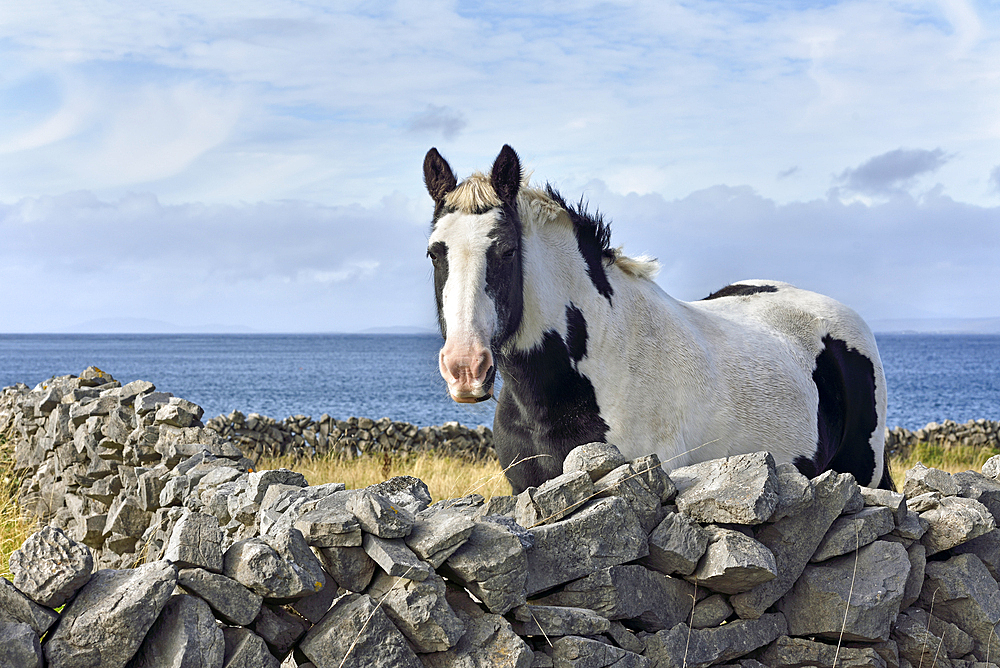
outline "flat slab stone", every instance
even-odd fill
[[[815,668],[858,668],[886,668],[886,662],[873,647],[859,647],[839,646],[813,641],[803,638],[794,638],[787,636],[781,636],[766,649],[761,657],[765,666],[782,666],[793,668],[809,666]]]
[[[651,659],[655,665],[670,666],[686,666],[690,668],[707,668],[711,665],[732,660],[770,643],[788,632],[784,616],[779,613],[768,613],[755,620],[737,620],[715,628],[691,630],[684,622],[668,630],[661,631],[646,637],[646,657]]]
[[[222,534],[218,520],[215,516],[203,513],[186,511],[175,523],[165,547],[164,558],[171,561],[179,568],[199,568],[218,573],[223,570]]]
[[[546,481],[539,487],[526,489],[519,498],[523,496],[532,507],[529,512],[522,510],[518,519],[525,518],[523,525],[528,528],[541,524],[546,524],[560,520],[576,510],[595,493],[595,486],[589,474],[584,471],[571,471]]]
[[[40,644],[39,638],[28,624],[0,620],[0,665],[21,668],[43,668],[43,655]]]
[[[554,667],[565,668],[644,668],[652,666],[652,662],[647,658],[618,647],[592,639],[568,635],[552,642],[551,653]]]
[[[714,594],[696,603],[690,622],[691,627],[697,629],[714,627],[719,625],[733,614],[733,609],[729,604],[726,598],[720,594]]]
[[[223,627],[225,650],[223,668],[280,668],[278,660],[271,654],[262,638],[246,628],[230,627]]]
[[[383,571],[390,575],[420,581],[427,579],[432,572],[431,566],[421,560],[409,549],[401,538],[393,539],[385,539],[373,534],[364,533],[363,538],[363,548],[370,558],[381,567]]]
[[[415,519],[414,515],[401,504],[394,504],[385,497],[366,490],[362,490],[350,496],[347,503],[347,508],[357,519],[363,531],[381,538],[389,539],[406,537],[411,532]]]
[[[421,559],[429,562],[434,568],[438,567],[468,539],[476,523],[463,514],[448,508],[434,511],[426,510],[417,515],[410,534],[405,539],[406,545]]]
[[[532,532],[535,540],[535,546],[527,552],[527,594],[531,595],[575,579],[597,570],[638,559],[648,554],[648,539],[634,512],[620,496],[592,501],[566,520],[535,528]]]
[[[791,463],[776,464],[775,468],[777,479],[778,503],[769,520],[773,522],[798,513],[812,503],[814,495],[811,481],[804,475]]]
[[[853,553],[808,566],[789,594],[779,601],[779,608],[788,620],[789,634],[795,636],[819,636],[835,640],[870,642],[884,641],[888,639],[892,624],[899,612],[911,564],[904,547],[897,543],[877,541]]]
[[[302,617],[292,614],[281,606],[264,604],[261,608],[260,613],[251,626],[252,630],[264,640],[272,654],[279,658],[285,658],[294,647],[296,642],[307,632],[309,625]]]
[[[295,520],[293,526],[301,532],[309,545],[317,547],[326,547],[343,546],[360,538],[360,525],[356,517],[345,509],[341,510],[336,508],[317,508],[301,515]]]
[[[895,530],[895,521],[892,510],[887,507],[868,507],[855,514],[842,516],[835,520],[809,561],[818,562],[853,551],[873,542],[882,536]]]
[[[133,656],[174,590],[177,579],[176,569],[169,561],[157,561],[129,570],[99,570],[63,611],[58,625],[50,634],[44,648],[47,664],[54,666],[100,666],[104,668],[122,668]]]
[[[16,550],[10,555],[9,567],[14,579],[14,586],[38,604],[52,608],[60,607],[75,594],[90,579],[94,566],[93,555],[88,547],[69,538],[58,528],[47,526],[33,534]]]
[[[936,507],[920,513],[920,518],[928,522],[928,528],[920,539],[928,551],[928,556],[954,547],[992,531],[996,526],[992,515],[986,507],[978,501],[961,497],[950,496],[942,498]]]
[[[611,620],[630,620],[630,624],[648,631],[657,631],[669,628],[689,618],[695,598],[695,587],[689,583],[637,565],[625,564],[602,569],[566,585],[561,590],[535,600],[537,604],[588,608]]]
[[[247,626],[257,617],[263,600],[262,596],[252,591],[233,579],[221,574],[212,573],[200,568],[180,569],[178,576],[178,585],[205,600],[221,619],[227,623],[238,626]]]
[[[136,668],[154,668],[162,666],[165,658],[170,656],[170,665],[179,668],[222,668],[225,646],[223,634],[206,602],[193,596],[185,595],[175,595],[168,600],[159,616],[147,634],[133,662]]]
[[[909,499],[930,492],[938,492],[945,496],[955,496],[960,493],[960,489],[950,473],[934,468],[929,468],[919,462],[914,467],[906,471],[902,493]]]
[[[515,620],[514,631],[520,636],[535,636],[554,637],[572,635],[596,635],[610,631],[611,621],[589,609],[563,606],[532,605],[519,606],[513,610]]]
[[[861,487],[861,493],[866,506],[873,507],[887,507],[892,511],[895,521],[898,523],[905,519],[907,508],[906,496],[901,493],[883,489],[865,487]]]
[[[653,493],[647,486],[642,476],[630,464],[619,467],[601,478],[593,484],[597,497],[620,496],[627,502],[639,520],[641,525],[646,533],[651,532],[663,517],[659,495]]]
[[[973,652],[980,661],[985,661],[991,644],[995,648],[997,643],[995,627],[1000,621],[1000,590],[983,563],[973,554],[959,554],[945,561],[928,561],[925,570],[925,581],[918,603],[923,609],[930,609],[933,600],[934,615],[957,626],[973,638],[975,645]]]
[[[351,594],[338,600],[323,619],[311,628],[299,644],[299,648],[305,656],[319,668],[420,668],[424,666],[411,649],[402,633],[398,630],[385,613],[371,598],[365,595]]]
[[[332,576],[339,586],[352,592],[361,593],[366,589],[372,578],[375,568],[375,563],[362,547],[344,547],[318,548],[316,552],[325,571]]]
[[[813,479],[814,499],[807,509],[798,514],[786,517],[776,522],[762,525],[755,530],[754,537],[774,554],[778,575],[773,579],[757,586],[750,591],[735,595],[729,601],[742,619],[756,619],[771,605],[791,589],[834,520],[838,517],[857,485],[852,475],[828,471]]]
[[[0,622],[15,623],[21,623],[29,625],[37,636],[41,637],[58,620],[59,616],[53,609],[37,604],[21,592],[7,579],[0,577]]]
[[[700,522],[729,523],[748,525],[760,524],[770,518],[779,503],[778,482],[773,457],[768,452],[756,452],[703,462],[671,471],[670,476],[679,490],[675,502],[680,512]]]

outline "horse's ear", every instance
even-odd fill
[[[447,194],[457,186],[457,178],[447,162],[434,147],[426,154],[423,167],[425,184],[430,195],[437,204],[441,203]]]
[[[505,144],[494,162],[491,172],[491,183],[500,200],[509,205],[514,205],[521,183],[522,175],[520,161],[517,154],[510,146]]]

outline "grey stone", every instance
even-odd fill
[[[865,502],[866,506],[877,507],[887,507],[892,511],[895,522],[898,523],[904,520],[906,516],[907,506],[906,496],[901,493],[889,490],[876,488],[862,487],[861,492]]]
[[[526,602],[527,561],[524,548],[518,536],[502,525],[484,521],[477,523],[466,542],[445,561],[443,572],[460,582],[492,612],[502,614]]]
[[[175,397],[171,397],[166,405],[160,407],[156,410],[155,417],[156,422],[178,427],[185,427],[198,426],[204,411],[201,407],[189,401]]]
[[[123,406],[132,405],[138,396],[147,394],[155,391],[155,385],[150,382],[142,380],[135,380],[121,387],[119,395],[119,400]]]
[[[290,528],[276,536],[265,535],[236,542],[224,553],[223,572],[226,576],[234,579],[267,599],[284,600],[298,598],[312,594],[320,590],[325,580],[322,568],[297,529]]]
[[[689,618],[695,599],[695,587],[689,583],[640,566],[627,564],[602,569],[564,586],[561,590],[535,600],[535,604],[588,608],[611,620],[630,620],[630,624],[648,631],[656,631],[669,628]]]
[[[917,512],[918,514],[934,508],[938,507],[943,496],[939,491],[931,491],[916,496],[908,497],[908,509]]]
[[[891,638],[896,642],[900,656],[914,665],[941,666],[951,666],[955,665],[948,659],[956,659],[968,655],[974,648],[973,639],[954,625],[930,615],[925,611],[915,608],[910,608],[902,611],[895,621]]]
[[[421,560],[409,549],[401,538],[393,539],[384,539],[372,534],[364,533],[363,538],[363,549],[387,574],[419,581],[425,580],[432,572],[431,566]]]
[[[316,593],[296,600],[289,605],[293,610],[311,623],[316,623],[321,620],[338,596],[338,583],[330,574],[324,571],[325,581],[324,586]]]
[[[526,643],[514,633],[510,623],[500,615],[484,612],[463,589],[449,584],[446,594],[446,600],[467,630],[455,646],[443,652],[419,655],[425,668],[528,668],[532,665],[533,653]]]
[[[809,479],[799,471],[797,467],[789,463],[782,463],[775,466],[777,480],[778,502],[769,520],[773,522],[798,513],[802,511],[812,503],[814,496],[812,485]]]
[[[972,499],[951,496],[942,498],[937,507],[921,513],[920,518],[930,523],[925,534],[921,538],[921,542],[928,548],[928,556],[961,544],[992,531],[996,527],[993,517],[984,505]]]
[[[151,391],[137,395],[134,399],[134,408],[135,412],[139,417],[155,411],[162,406],[168,405],[169,399],[174,396],[168,392],[157,392]]]
[[[620,647],[634,653],[640,654],[645,651],[645,644],[630,630],[625,627],[621,622],[615,621],[611,621],[609,631],[605,634],[616,644]]]
[[[298,487],[307,487],[308,483],[302,474],[286,469],[256,471],[248,474],[248,497],[251,502],[259,505],[263,499],[268,487],[274,484],[292,485]]]
[[[709,533],[693,520],[679,513],[668,512],[665,517],[649,536],[648,555],[640,560],[644,565],[667,574],[675,574],[688,575],[693,573],[709,544]]]
[[[885,507],[869,507],[851,515],[845,515],[835,520],[811,558],[810,562],[818,562],[856,550],[875,541],[882,536],[891,532],[896,528],[892,509]]]
[[[29,624],[5,621],[0,617],[0,666],[12,668],[43,668],[43,655],[38,637]]]
[[[733,609],[725,597],[720,594],[714,594],[696,603],[690,622],[691,627],[697,629],[714,627],[719,625],[733,614]]]
[[[366,490],[362,490],[348,499],[347,508],[357,519],[363,531],[381,538],[390,539],[406,537],[411,531],[415,520],[414,515],[403,506],[398,504],[394,504],[384,497]]]
[[[23,594],[7,579],[0,577],[0,621],[15,624],[26,624],[30,626],[35,634],[40,637],[58,620],[59,616],[54,610],[36,603]]]
[[[370,486],[365,490],[383,497],[396,506],[400,506],[409,513],[414,515],[430,506],[432,499],[426,484],[422,481],[412,476],[398,476]]]
[[[191,512],[186,510],[174,525],[165,549],[164,558],[173,562],[179,568],[201,568],[217,573],[223,570],[222,534],[217,517],[197,512]]]
[[[759,524],[769,519],[778,504],[778,483],[773,457],[768,452],[757,452],[708,461],[673,470],[669,475],[679,490],[675,501],[679,511],[701,522],[732,523],[748,525]]]
[[[787,636],[781,636],[768,646],[761,656],[764,665],[774,668],[798,668],[802,667],[821,668],[886,668],[886,661],[871,647],[860,647],[840,646],[814,641],[804,638],[794,638]]]
[[[546,524],[560,520],[576,510],[595,493],[595,486],[588,473],[583,471],[571,471],[546,481],[537,488],[529,488],[524,494],[530,494],[530,499],[534,507],[534,515],[538,519],[528,524],[522,524],[529,528],[535,524]]]
[[[388,616],[411,643],[417,652],[424,653],[444,651],[455,645],[465,631],[465,627],[446,601],[446,586],[443,579],[435,574],[420,582],[404,578],[393,577],[380,572],[375,577],[368,590],[368,595],[379,602]]]
[[[224,635],[225,649],[223,668],[280,668],[278,660],[271,654],[262,638],[246,628],[224,627],[222,630]]]
[[[907,577],[904,589],[904,595],[901,604],[901,608],[907,608],[917,601],[923,585],[925,573],[926,561],[926,549],[921,543],[913,543],[907,549],[907,555],[910,562],[910,571]]]
[[[60,607],[75,594],[90,579],[94,565],[92,553],[88,547],[69,538],[59,529],[47,526],[33,534],[16,550],[10,555],[9,566],[15,587],[37,603],[52,608]]]
[[[160,496],[166,484],[166,478],[154,470],[149,470],[140,475],[137,480],[137,493],[140,508],[147,511],[154,511],[160,507]]]
[[[921,519],[918,513],[908,509],[903,520],[898,520],[896,529],[891,533],[902,538],[912,540],[919,540],[926,532],[929,527],[929,521]]]
[[[982,467],[981,471],[984,476],[995,480],[1000,478],[1000,455],[994,455],[987,460]]]
[[[423,511],[417,515],[411,532],[405,539],[407,546],[421,559],[430,563],[436,569],[469,538],[475,525],[473,521],[461,513],[448,509],[436,511]]]
[[[360,538],[360,525],[356,517],[350,512],[333,508],[317,508],[300,515],[294,522],[294,527],[302,533],[309,545],[317,547],[328,547],[345,546],[345,543],[351,543]]]
[[[643,481],[648,489],[659,498],[661,503],[668,503],[673,500],[677,493],[676,487],[668,475],[663,469],[657,454],[651,454],[632,460],[631,465],[633,470]]]
[[[968,553],[975,554],[984,564],[995,579],[1000,580],[1000,529],[995,529],[975,538],[951,548],[951,554],[963,554]]]
[[[592,480],[596,481],[616,468],[628,462],[617,447],[607,443],[594,442],[574,447],[566,456],[563,463],[563,473],[578,471],[583,471],[589,474]]]
[[[846,503],[842,513],[846,515],[859,512],[865,507],[865,501],[860,488],[856,483],[853,488],[851,496]]]
[[[265,604],[261,608],[257,617],[251,627],[265,642],[273,655],[280,659],[285,657],[293,648],[298,640],[304,636],[310,625],[299,616],[291,613],[279,606]]]
[[[737,531],[718,527],[709,527],[710,541],[705,553],[694,572],[686,577],[687,580],[712,590],[728,594],[734,594],[750,590],[757,585],[773,579],[778,574],[774,557],[770,551],[760,542]]]
[[[424,668],[422,664],[409,646],[403,634],[398,630],[385,613],[371,598],[365,595],[351,594],[338,600],[322,620],[311,628],[299,644],[299,648],[305,656],[319,668]]]
[[[592,501],[568,519],[534,529],[535,546],[527,552],[527,594],[531,595],[577,578],[599,569],[635,560],[648,555],[648,539],[634,512],[620,496]]]
[[[187,568],[179,571],[178,584],[186,590],[204,599],[223,621],[229,624],[241,626],[249,625],[258,615],[262,602],[262,597],[231,578],[199,568]]]
[[[629,464],[617,468],[594,483],[597,497],[619,496],[626,500],[639,520],[642,527],[647,534],[655,528],[663,516],[659,495],[654,494],[646,485],[642,476]]]
[[[167,561],[156,561],[127,571],[102,570],[97,572],[63,611],[58,626],[49,634],[44,651],[49,666],[80,667],[122,668],[133,656],[169,598],[176,584],[176,569]]]
[[[218,626],[207,603],[195,597],[186,595],[175,595],[168,600],[160,615],[147,634],[133,662],[135,668],[222,668],[225,646],[223,632]]]
[[[706,668],[712,664],[725,662],[742,656],[772,642],[779,637],[787,633],[787,625],[784,617],[778,613],[768,613],[755,620],[740,619],[715,628],[701,629],[691,629],[684,623],[646,637],[646,657],[652,660],[654,666],[686,666],[690,668]]]
[[[537,636],[552,637],[572,635],[596,635],[610,631],[611,621],[589,609],[563,606],[531,605],[520,606],[512,611],[516,622],[512,625],[518,636]]]
[[[949,473],[933,468],[929,468],[918,462],[914,467],[906,471],[902,493],[909,499],[929,492],[938,492],[945,496],[954,496],[959,494],[960,488]]]
[[[996,522],[1000,522],[1000,483],[994,479],[988,478],[975,471],[964,471],[953,474],[953,479],[960,487],[960,496],[978,501],[988,509]]]
[[[899,611],[910,566],[906,551],[900,544],[882,541],[876,541],[853,554],[835,558],[807,567],[791,591],[778,604],[788,621],[789,634],[795,636],[820,636],[836,640],[840,638],[851,641],[872,642],[888,640],[892,623]]]
[[[574,636],[558,638],[552,644],[553,668],[645,668],[652,665],[649,659],[620,648],[592,639]]]
[[[851,475],[829,471],[813,479],[814,499],[808,508],[798,514],[758,527],[753,536],[772,552],[775,558],[778,576],[746,592],[733,596],[730,601],[739,616],[744,619],[755,619],[789,590],[801,574],[825,533],[839,515],[844,505],[853,493],[856,483]]]
[[[319,557],[324,570],[332,576],[339,586],[352,592],[361,593],[368,587],[375,569],[375,563],[362,547],[350,547],[317,548],[314,552]]]
[[[153,514],[142,509],[140,500],[135,496],[118,495],[112,503],[107,514],[104,530],[104,535],[117,534],[137,538],[141,537],[149,525]]]
[[[957,626],[972,637],[975,643],[973,654],[982,662],[993,647],[999,645],[995,628],[1000,619],[1000,590],[983,563],[974,554],[959,554],[945,561],[928,561],[925,570],[925,582],[919,598],[920,607],[933,610],[934,615]]]

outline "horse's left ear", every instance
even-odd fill
[[[517,154],[510,146],[505,144],[494,162],[491,172],[491,183],[500,200],[509,205],[514,205],[521,183],[522,176],[520,161]]]

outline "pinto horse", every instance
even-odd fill
[[[505,144],[488,175],[476,172],[460,183],[448,163],[432,147],[424,161],[424,179],[435,206],[427,253],[433,264],[438,319],[445,343],[439,354],[440,371],[455,402],[477,402],[491,398],[497,371],[503,380],[494,421],[494,446],[515,493],[561,474],[564,457],[574,446],[595,441],[613,443],[630,459],[655,452],[667,468],[766,449],[778,463],[790,462],[810,478],[828,469],[852,473],[859,484],[892,488],[884,457],[886,383],[874,336],[857,313],[830,298],[775,281],[748,280],[729,285],[700,301],[684,302],[671,298],[652,280],[660,265],[648,258],[630,258],[611,246],[609,225],[582,205],[568,205],[553,187],[533,188],[524,177],[517,153]]]

